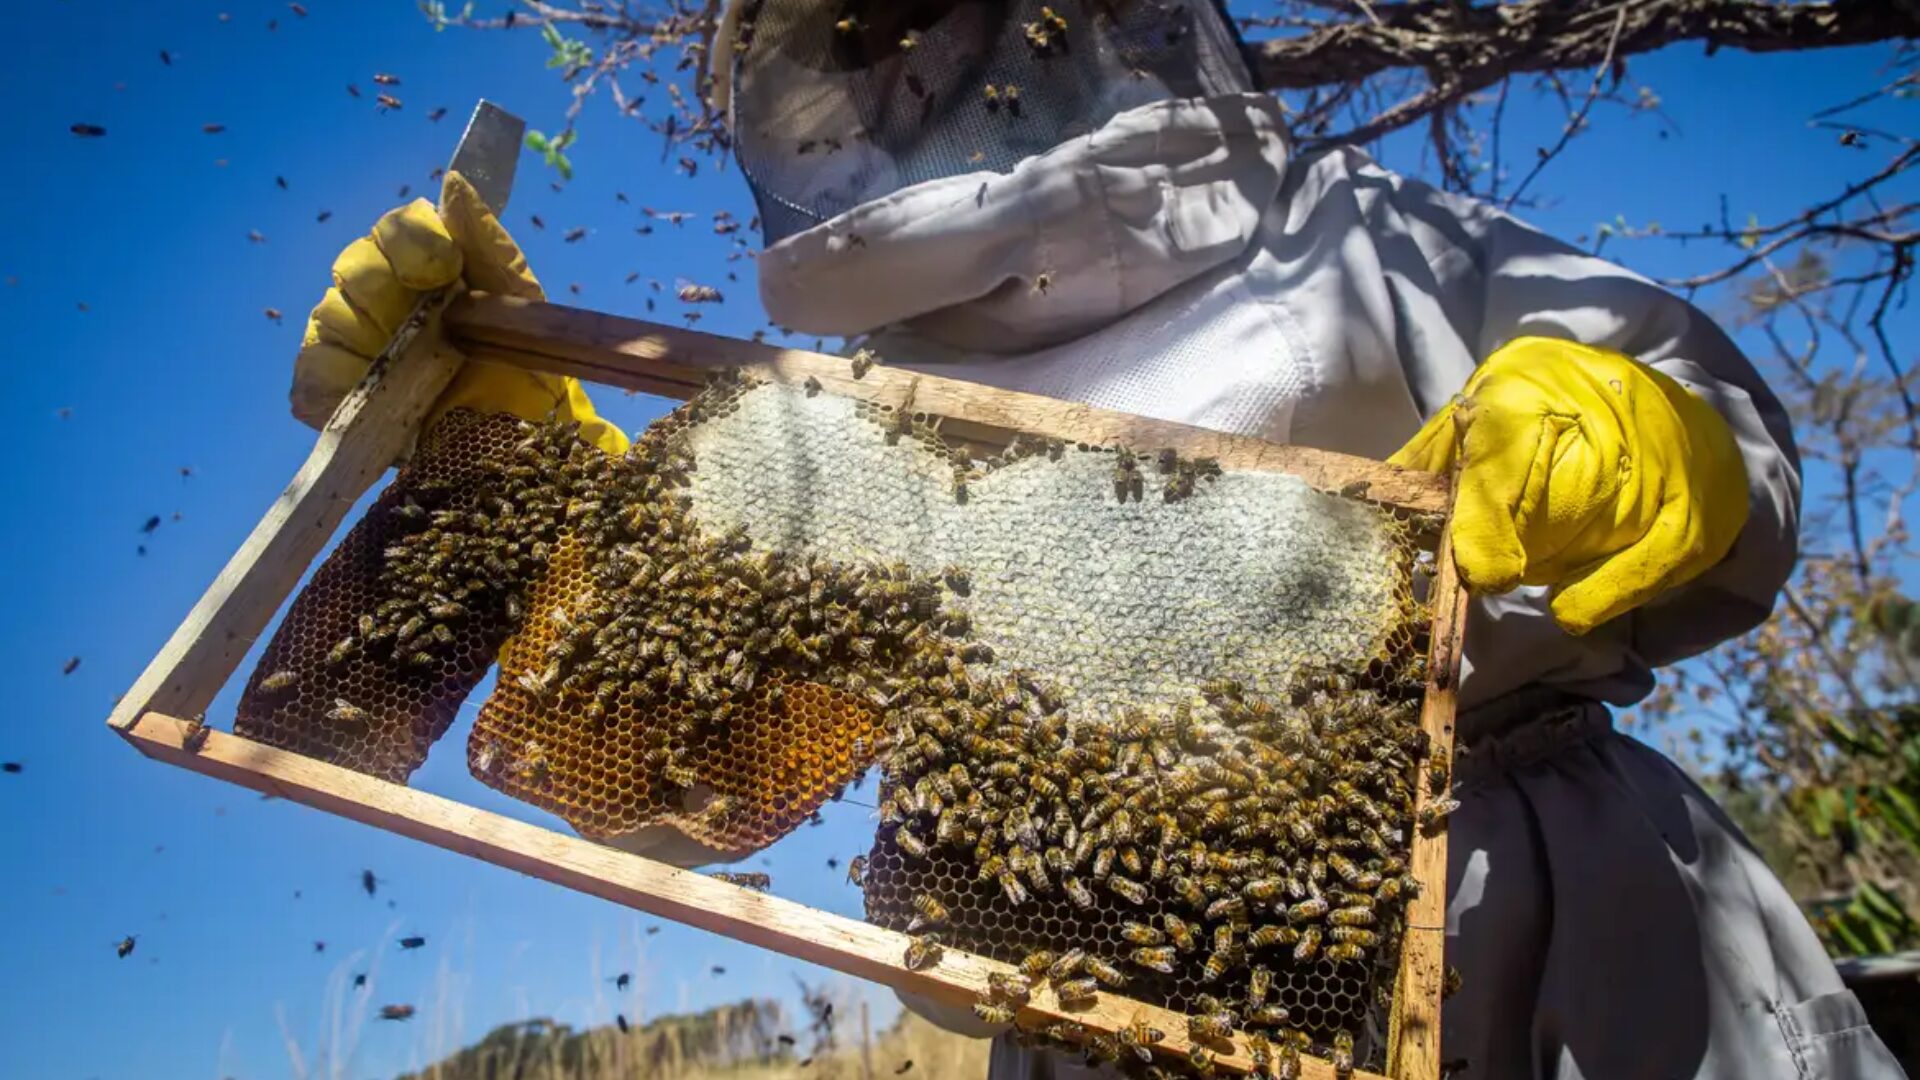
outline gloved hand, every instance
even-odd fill
[[[413,309],[422,293],[464,278],[466,288],[537,300],[545,297],[519,249],[470,184],[455,171],[446,174],[439,210],[422,198],[382,216],[369,235],[349,244],[332,265],[333,284],[311,313],[295,369],[291,399],[294,416],[317,428],[324,425],[342,399],[364,376],[370,362]],[[577,380],[503,365],[467,362],[435,405],[428,422],[447,410],[462,406],[490,412],[508,412],[536,422],[552,416],[579,421],[581,437],[612,454],[627,450],[626,434],[598,417]]]
[[[1563,628],[1578,635],[1696,577],[1724,557],[1748,518],[1746,473],[1732,433],[1719,413],[1672,378],[1616,352],[1562,340],[1528,337],[1514,340],[1493,353],[1468,380],[1462,394],[1437,414],[1389,461],[1438,473],[1460,466],[1453,520],[1453,550],[1460,573],[1471,589],[1496,595],[1522,585],[1552,585],[1551,613]]]

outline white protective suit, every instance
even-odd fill
[[[885,362],[1175,421],[1377,458],[1391,454],[1460,389],[1477,362],[1514,337],[1541,334],[1609,347],[1660,368],[1715,405],[1736,433],[1750,483],[1751,517],[1730,555],[1698,580],[1578,639],[1557,629],[1540,588],[1477,599],[1467,634],[1460,809],[1450,824],[1448,956],[1464,983],[1445,1008],[1442,1050],[1460,1078],[1902,1076],[1784,888],[1720,810],[1672,762],[1612,728],[1604,704],[1627,705],[1649,693],[1653,667],[1695,654],[1764,620],[1794,561],[1800,477],[1786,414],[1739,351],[1702,313],[1639,277],[1552,239],[1495,210],[1392,175],[1352,148],[1295,161],[1276,100],[1249,93],[1141,106],[1012,170],[918,183],[772,245],[761,258],[762,296],[775,322],[818,335],[868,334]],[[1073,1074],[1077,1060],[999,1041],[994,1080]],[[953,1029],[992,1034],[970,1015],[908,1002]]]

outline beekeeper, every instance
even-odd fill
[[[1205,2],[1072,3],[1011,0],[752,0],[733,4],[715,44],[714,87],[764,226],[761,295],[774,322],[815,335],[866,335],[889,363],[1179,422],[1460,474],[1453,537],[1458,566],[1475,594],[1461,692],[1460,808],[1451,822],[1447,958],[1463,978],[1444,1010],[1442,1046],[1458,1077],[1841,1077],[1902,1075],[1786,891],[1723,813],[1671,761],[1612,728],[1607,709],[1645,698],[1658,668],[1760,624],[1794,563],[1800,476],[1787,414],[1732,342],[1702,313],[1637,276],[1544,235],[1494,209],[1393,175],[1350,147],[1297,156],[1279,102],[1256,90],[1227,13]],[[423,202],[392,212],[340,257],[295,369],[294,413],[321,424],[421,291],[454,279],[497,294],[540,295],[517,247],[460,178],[450,176],[439,215]],[[444,403],[573,416],[608,451],[626,446],[570,380],[468,364]],[[998,1040],[994,1080],[1072,1074],[1076,1060]],[[972,1016],[912,1003],[951,1028],[994,1034]]]

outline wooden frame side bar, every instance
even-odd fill
[[[1396,1025],[1389,1038],[1387,1072],[1397,1080],[1440,1080],[1440,1016],[1445,977],[1445,918],[1447,898],[1447,833],[1444,827],[1429,830],[1415,829],[1409,868],[1421,889],[1408,905],[1396,991]],[[1427,688],[1421,711],[1421,725],[1428,738],[1428,760],[1444,763],[1451,777],[1458,682],[1468,597],[1453,558],[1450,520],[1441,537],[1429,603],[1432,619]],[[1415,782],[1417,808],[1446,797],[1447,790],[1434,793],[1421,775]]]
[[[740,368],[757,377],[796,385],[811,377],[832,393],[944,417],[942,435],[976,443],[1002,446],[1017,432],[1096,445],[1123,445],[1152,451],[1169,446],[1184,455],[1213,457],[1227,468],[1289,472],[1324,490],[1346,490],[1354,496],[1418,511],[1445,512],[1449,490],[1446,478],[1363,458],[1228,434],[1030,394],[1013,392],[881,364],[856,380],[845,358],[749,342],[554,304],[473,293],[456,301],[447,312],[448,333],[473,357],[679,399],[691,398],[715,369]]]
[[[584,893],[961,1008],[967,1008],[984,991],[990,974],[1016,972],[1012,966],[950,948],[931,966],[913,972],[903,962],[910,937],[473,807],[150,711],[122,735],[148,757],[393,832]],[[1040,987],[1017,1019],[1022,1026],[1035,1027],[1062,1020],[1082,1024],[1091,1032],[1112,1033],[1140,1018],[1165,1033],[1162,1051],[1183,1056],[1191,1046],[1181,1014],[1104,992],[1089,1009],[1062,1009],[1050,988]],[[1239,1074],[1252,1069],[1241,1038],[1216,1061],[1219,1068]],[[1306,1080],[1334,1080],[1334,1070],[1326,1061],[1302,1058]],[[1376,1074],[1355,1072],[1359,1080],[1386,1080]],[[195,730],[202,741],[196,751],[187,745]]]
[[[426,415],[459,369],[464,358],[449,350],[431,348],[423,331],[445,302],[437,295],[424,301],[370,366],[369,374],[342,402],[321,432],[309,457],[194,607],[110,714],[109,725],[125,731],[149,710],[189,717],[203,713],[354,504],[411,444]]]

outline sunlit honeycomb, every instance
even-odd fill
[[[869,918],[907,930],[927,897],[946,908],[945,942],[1015,963],[1034,950],[1084,949],[1126,971],[1126,994],[1189,1011],[1208,993],[1248,1015],[1254,970],[1271,973],[1270,1013],[1252,1026],[1316,1042],[1369,1029],[1397,959],[1421,744],[1416,723],[1429,623],[1419,585],[1430,568],[1425,523],[1270,472],[1232,471],[1158,451],[1027,440],[982,461],[942,441],[937,421],[802,387],[728,379],[649,428],[626,456],[606,457],[561,426],[465,418],[495,439],[460,444],[478,463],[432,495],[459,511],[393,545],[387,494],[296,604],[247,696],[261,736],[398,779],[417,764],[497,647],[501,676],[468,741],[469,768],[481,781],[560,816],[585,836],[617,842],[677,831],[724,855],[744,855],[791,831],[877,761],[883,764],[880,821],[864,880]],[[394,702],[374,713],[390,757],[339,751],[324,714],[333,694],[325,642],[373,611],[419,635],[444,592],[475,575],[480,603],[454,640],[473,668],[435,697],[405,698],[406,669],[358,659]],[[1163,934],[1183,918],[1202,939],[1150,971],[1121,933]],[[282,662],[302,672],[289,706],[260,710],[259,682]],[[449,417],[394,487],[406,493],[453,444]]]

